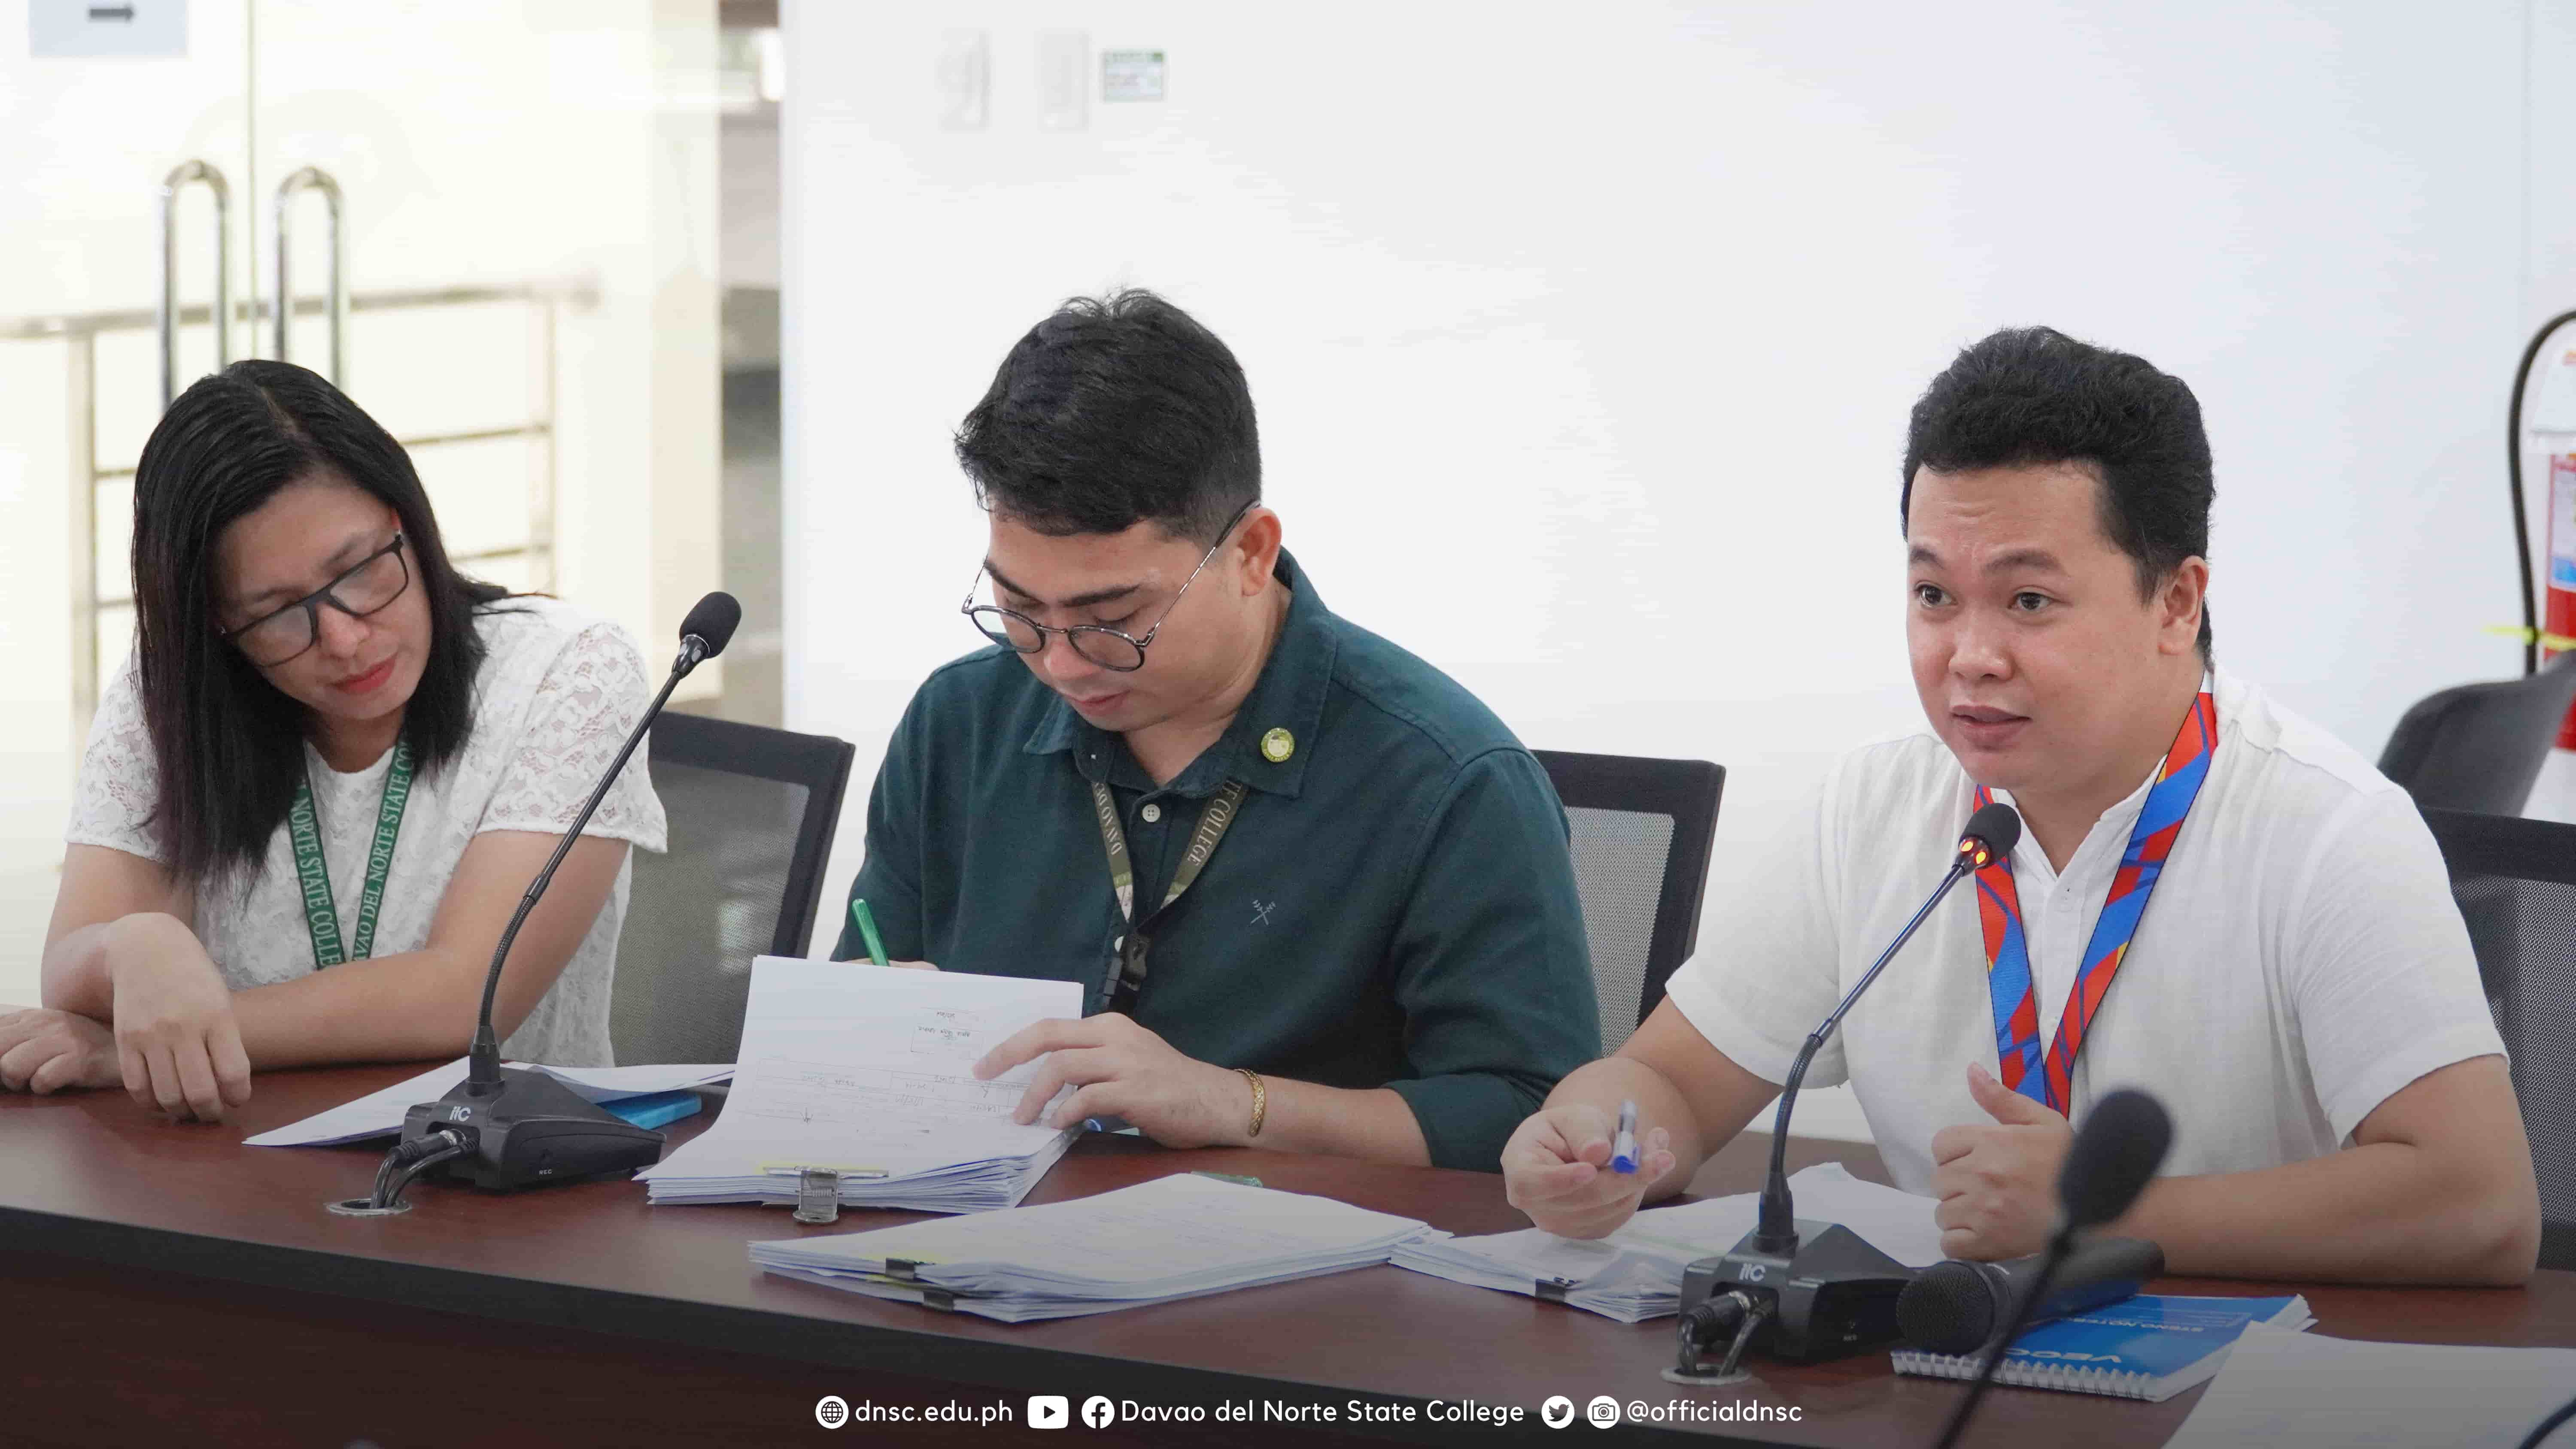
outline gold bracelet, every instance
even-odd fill
[[[1250,1069],[1236,1068],[1250,1085],[1254,1097],[1247,1138],[1257,1137],[1263,1127],[1266,1115],[1266,1087],[1261,1077]]]

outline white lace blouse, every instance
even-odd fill
[[[381,958],[423,948],[444,892],[472,838],[486,831],[562,832],[651,698],[641,654],[626,630],[552,599],[529,597],[488,605],[475,622],[488,651],[476,678],[474,722],[465,747],[441,768],[414,780],[383,894],[372,954]],[[193,926],[228,983],[236,989],[291,980],[316,970],[287,828],[280,825],[246,894],[237,882],[198,888]],[[83,753],[67,839],[157,860],[166,858],[151,816],[157,795],[156,772],[131,659],[105,689]],[[503,1047],[509,1058],[560,1065],[610,1065],[610,996],[620,929],[629,894],[631,855],[597,918],[547,995]],[[334,772],[308,742],[304,748],[333,895],[346,933],[354,919],[391,751],[355,774]],[[665,849],[665,819],[639,747],[583,832],[656,852]]]

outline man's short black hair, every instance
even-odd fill
[[[1932,382],[1911,412],[1900,502],[1900,528],[1906,526],[1912,485],[1919,467],[1947,472],[2074,462],[2086,464],[2099,480],[2103,532],[2135,562],[2141,597],[2150,599],[2185,559],[2207,556],[2210,512],[2215,492],[2210,450],[2196,399],[2186,384],[2134,355],[2098,348],[2044,326],[2000,330],[1968,347]],[[2205,598],[2198,647],[2205,661],[2211,652],[2212,632]]]
[[[985,507],[1047,535],[1116,534],[1149,520],[1171,535],[1213,546],[1229,520],[1260,497],[1260,463],[1254,407],[1242,372],[1229,348],[1185,312],[1150,291],[1128,289],[1100,298],[1073,298],[1029,331],[1008,353],[983,399],[967,414],[956,436],[957,454]]]

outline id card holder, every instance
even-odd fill
[[[1129,935],[1123,934],[1112,939],[1105,968],[1089,1014],[1099,1014],[1119,1009],[1119,999],[1127,962]],[[1139,955],[1150,949],[1150,936],[1135,936]]]
[[[1087,1014],[1100,1014],[1109,1010],[1121,978],[1125,936],[1122,934],[1113,938],[1106,953],[1106,965],[1096,989],[1092,994]]]

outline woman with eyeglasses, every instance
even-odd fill
[[[390,435],[323,378],[281,361],[245,361],[196,383],[175,401],[147,441],[136,472],[132,559],[138,615],[134,660],[105,685],[78,775],[63,873],[42,963],[45,1009],[0,1016],[0,1085],[37,1091],[118,1085],[172,1117],[214,1120],[248,1100],[252,1070],[337,1061],[392,1061],[461,1055],[470,1037],[489,957],[522,894],[650,698],[641,652],[625,631],[549,598],[513,595],[454,570],[414,466]],[[557,1064],[606,1064],[610,983],[632,847],[663,849],[665,820],[638,750],[515,940],[494,1008],[509,1056]]]

